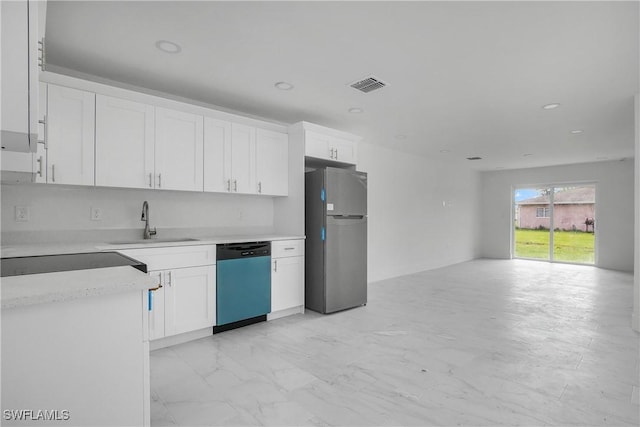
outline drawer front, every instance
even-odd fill
[[[304,240],[300,239],[301,240],[294,240],[272,241],[272,258],[292,257],[297,256],[304,256]]]
[[[117,251],[123,254],[145,263],[148,271],[190,267],[209,265],[215,265],[216,261],[215,256],[215,245],[198,245],[196,246],[186,246],[155,248],[148,248],[124,250]]]

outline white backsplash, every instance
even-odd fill
[[[135,238],[145,225],[140,219],[143,201],[148,200],[150,208],[150,226],[157,228],[160,237],[178,237],[197,234],[204,235],[259,234],[273,232],[273,199],[269,197],[239,195],[169,191],[61,186],[38,184],[10,185],[3,184],[1,188],[2,244],[60,241],[93,241],[108,238],[122,239]],[[26,223],[15,221],[15,206],[28,207],[29,219]],[[102,212],[102,220],[93,222],[90,218],[91,208],[99,208]]]

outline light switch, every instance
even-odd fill
[[[30,212],[29,207],[23,206],[15,206],[15,221],[18,222],[28,222],[30,218]]]
[[[90,219],[93,221],[100,221],[102,220],[102,216],[103,214],[101,208],[97,208],[91,207],[90,214]]]

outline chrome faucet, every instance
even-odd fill
[[[146,239],[150,239],[152,235],[153,236],[157,234],[156,228],[150,229],[149,224],[149,205],[147,201],[143,202],[142,210],[141,221],[145,221],[145,226],[143,234],[143,238]]]

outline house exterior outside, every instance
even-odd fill
[[[567,231],[576,230],[585,231],[593,231],[595,218],[595,186],[583,186],[559,191],[554,194],[553,228]],[[536,229],[540,228],[549,229],[551,225],[549,195],[543,195],[517,202],[516,207],[516,226],[525,229]],[[587,226],[586,222],[591,222]]]

